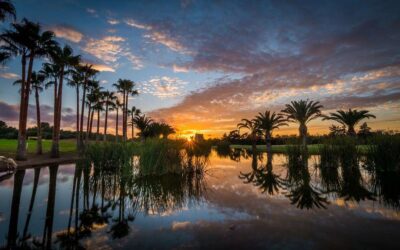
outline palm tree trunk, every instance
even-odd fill
[[[90,138],[92,131],[93,125],[94,113],[94,109],[92,109],[92,112],[90,116],[90,124],[88,134],[88,138]]]
[[[100,109],[98,109],[97,112],[97,126],[96,139],[96,143],[99,139],[100,135],[99,131],[100,132]]]
[[[81,104],[81,111],[80,128],[80,145],[78,146],[82,147],[83,145],[83,128],[84,110],[86,94],[87,78],[85,77],[83,85],[83,92]]]
[[[54,111],[56,118],[56,119],[53,130],[55,131],[52,143],[51,156],[53,158],[59,158],[59,145],[60,133],[61,113],[62,101],[63,83],[64,71],[64,67],[61,68],[60,76],[58,93],[57,102],[57,107],[55,107]]]
[[[354,125],[348,125],[348,132],[347,132],[349,136],[356,136],[356,131],[355,133]]]
[[[16,155],[16,159],[19,160],[26,160],[26,122],[27,124],[26,118],[24,119],[24,109],[27,100],[25,92],[26,93],[25,89],[27,88],[26,79],[26,60],[27,58],[25,54],[23,54],[21,59],[22,69],[22,81],[21,86],[20,107],[19,121],[18,134],[18,142]]]
[[[123,141],[126,142],[126,130],[125,128],[126,124],[125,119],[126,121],[126,99],[125,90],[123,93],[123,107],[122,111],[123,111],[122,127],[123,131],[122,130],[123,136]]]
[[[119,107],[117,107],[116,112],[117,110],[116,117],[116,137],[115,139],[117,143],[118,141],[118,135],[119,137],[118,133],[118,131],[119,125],[118,127],[119,123],[118,125],[119,121]]]
[[[41,127],[41,123],[40,106],[38,89],[36,87],[35,89],[35,99],[36,103],[37,125],[37,146],[36,153],[39,155],[43,154],[42,153],[42,138]]]
[[[104,132],[104,134],[103,141],[107,141],[107,131],[108,115],[108,99],[106,103],[105,117]]]
[[[133,142],[134,138],[134,125],[133,120],[134,116],[133,118],[133,114],[132,112],[131,123],[131,138]]]
[[[80,131],[80,125],[79,120],[80,116],[79,107],[79,85],[80,84],[76,83],[76,145],[77,149],[79,149]]]
[[[304,124],[300,124],[299,131],[300,136],[302,143],[302,145],[306,151],[307,149],[307,126]]]
[[[89,133],[91,118],[91,112],[93,112],[91,108],[91,104],[89,104],[88,113],[87,121],[86,136],[85,141],[86,139],[86,143],[88,143],[89,137]]]

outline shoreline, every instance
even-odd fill
[[[42,167],[57,164],[63,164],[74,163],[80,159],[82,158],[76,153],[67,153],[61,154],[59,158],[51,158],[49,154],[45,153],[47,154],[31,156],[25,161],[15,161],[17,164],[16,170],[27,169],[39,167]]]

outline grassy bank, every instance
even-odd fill
[[[272,145],[271,149],[272,151],[272,153],[287,153],[287,145]],[[323,144],[311,144],[313,145],[308,145],[308,152],[311,154],[318,154],[319,152],[319,147]],[[236,149],[244,149],[251,150],[252,146],[250,145],[232,145],[229,147]],[[368,149],[368,146],[366,145],[357,145],[358,149],[363,153],[366,153]],[[257,145],[257,150],[263,152],[267,151],[266,150],[266,146],[264,145]]]
[[[9,139],[0,139],[0,155],[9,157],[13,157],[15,154],[17,147],[17,140]],[[76,150],[76,143],[74,139],[69,139],[67,140],[60,140],[60,152],[63,153],[68,153],[75,152]],[[29,140],[27,141],[28,145],[28,154],[35,154],[36,150],[36,146],[37,144],[36,140]],[[43,153],[49,153],[51,148],[51,145],[52,141],[50,140],[43,140],[42,144],[43,146]]]

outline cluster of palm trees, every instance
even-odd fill
[[[54,33],[50,31],[43,31],[40,24],[25,19],[17,23],[15,8],[9,0],[0,0],[0,20],[4,21],[6,17],[12,17],[14,21],[9,29],[0,34],[1,45],[0,50],[0,59],[2,64],[11,58],[18,57],[21,61],[21,79],[15,82],[20,85],[20,110],[18,136],[18,142],[16,160],[26,160],[27,119],[30,93],[34,92],[36,104],[37,126],[37,154],[42,154],[40,107],[39,93],[45,88],[53,87],[54,91],[53,134],[51,156],[55,158],[59,157],[59,146],[62,112],[62,100],[64,83],[76,89],[76,117],[77,147],[81,150],[88,141],[92,131],[94,114],[97,116],[97,123],[96,140],[100,139],[100,115],[105,110],[103,141],[107,140],[108,119],[109,111],[116,111],[117,115],[116,129],[116,141],[119,137],[118,132],[119,127],[118,120],[119,111],[122,110],[122,139],[126,142],[128,125],[130,123],[132,127],[132,139],[134,135],[134,125],[142,131],[142,137],[146,136],[145,130],[162,132],[156,132],[167,136],[174,131],[168,124],[153,123],[152,120],[141,114],[140,110],[135,107],[128,109],[129,97],[138,95],[134,81],[126,79],[120,79],[114,85],[116,92],[108,91],[99,86],[99,81],[95,79],[99,72],[90,64],[86,64],[81,60],[81,56],[74,54],[72,48],[67,45],[62,47],[56,42]],[[38,72],[33,71],[34,65],[38,58],[47,58]],[[87,113],[86,129],[84,125],[85,111]],[[150,125],[156,129],[150,130],[146,128]],[[162,129],[157,128],[159,124]]]
[[[252,139],[253,144],[252,146],[254,151],[256,148],[256,141],[259,136],[264,136],[266,144],[267,152],[271,153],[271,144],[272,132],[280,127],[288,125],[288,121],[299,124],[299,135],[303,146],[306,150],[308,132],[307,125],[309,122],[318,118],[322,118],[322,120],[332,120],[337,122],[344,126],[348,135],[352,136],[356,135],[355,126],[362,120],[368,118],[377,118],[366,110],[358,110],[354,109],[344,110],[337,110],[336,112],[325,115],[321,113],[322,106],[318,101],[302,100],[297,101],[293,101],[289,104],[286,104],[284,109],[279,113],[272,112],[267,109],[264,113],[260,113],[253,119],[243,119],[237,126],[239,130],[242,128],[246,128],[248,132],[244,134]]]

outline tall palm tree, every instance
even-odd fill
[[[42,141],[41,122],[40,107],[39,92],[43,91],[43,83],[45,79],[45,76],[39,73],[33,72],[32,71],[31,80],[31,85],[33,91],[34,89],[35,96],[36,110],[37,120],[36,118],[37,124],[37,146],[36,153],[39,155],[43,154],[42,153]]]
[[[120,79],[112,86],[116,87],[117,91],[122,94],[123,98],[122,105],[123,103],[123,109],[122,107],[123,115],[122,127],[123,131],[123,140],[126,141],[127,139],[127,124],[128,108],[129,96],[134,96],[139,94],[137,90],[135,88],[135,84],[133,81],[126,79]]]
[[[141,110],[136,108],[135,106],[132,106],[130,110],[128,110],[128,114],[130,115],[130,120],[132,120],[128,123],[131,125],[131,137],[133,141],[134,138],[134,123],[133,121],[134,117],[140,114],[141,114]]]
[[[350,109],[347,111],[341,110],[337,110],[336,113],[330,113],[330,115],[326,116],[324,116],[323,120],[333,120],[347,127],[347,134],[352,136],[356,136],[355,127],[358,123],[364,119],[375,118],[376,118],[376,116],[372,114],[370,114],[368,110],[355,110]]]
[[[90,86],[89,90],[88,88],[89,93],[87,94],[86,99],[87,100],[86,104],[88,107],[88,116],[87,125],[86,140],[86,144],[89,140],[92,129],[93,120],[94,112],[95,111],[94,106],[96,105],[100,98],[100,93],[102,89],[103,88],[99,86],[99,82],[98,81],[90,80],[88,86]]]
[[[99,71],[93,69],[93,65],[87,64],[83,65],[80,65],[76,66],[76,70],[82,75],[83,79],[82,83],[83,95],[82,93],[81,107],[80,128],[78,133],[80,138],[78,147],[82,148],[83,144],[83,122],[85,110],[86,96],[87,98],[86,92],[91,86],[92,85],[94,81],[90,81],[96,76]]]
[[[1,51],[8,56],[20,56],[22,69],[21,72],[21,85],[20,108],[18,136],[18,142],[16,158],[19,160],[26,160],[26,142],[27,114],[29,103],[29,96],[32,70],[35,58],[46,56],[58,45],[54,40],[54,33],[50,31],[46,31],[42,32],[41,26],[37,23],[31,22],[24,18],[21,23],[13,23],[11,29],[4,32],[0,37],[2,42]]]
[[[117,98],[114,93],[115,92],[105,91],[104,90],[103,94],[105,109],[105,119],[104,130],[104,134],[103,141],[106,141],[107,139],[107,131],[108,115],[109,107],[112,107],[114,104],[114,102]]]
[[[69,69],[79,64],[80,60],[80,55],[74,55],[72,48],[68,46],[64,46],[63,48],[58,47],[54,49],[51,53],[51,58],[54,64],[59,65],[60,69],[58,83],[58,91],[56,99],[56,107],[54,107],[54,118],[53,133],[51,153],[51,157],[55,158],[59,158],[59,148],[60,130],[62,110],[62,100],[63,86],[64,76],[69,73]]]
[[[256,151],[256,144],[257,138],[260,134],[261,132],[259,125],[258,120],[255,119],[251,120],[246,119],[242,119],[240,123],[237,124],[238,129],[245,128],[249,130],[249,132],[248,134],[252,142],[252,148],[254,154]]]
[[[115,102],[114,108],[116,111],[116,137],[115,139],[117,143],[118,141],[118,137],[119,137],[118,133],[119,129],[119,111],[122,107],[123,106],[121,102],[120,102],[117,98]]]
[[[99,139],[100,135],[100,124],[101,116],[100,118],[101,112],[102,111],[104,111],[103,103],[101,99],[100,100],[99,99],[93,107],[92,106],[93,112],[96,111],[97,111],[97,122],[96,139],[96,143]]]
[[[299,134],[302,141],[302,145],[306,150],[307,140],[307,124],[311,121],[321,116],[321,108],[323,107],[317,100],[316,102],[307,100],[301,100],[299,101],[292,101],[291,104],[286,104],[286,108],[282,112],[286,115],[288,122],[295,122],[299,124]]]
[[[265,138],[266,142],[266,147],[268,155],[270,155],[271,151],[271,145],[272,131],[275,129],[279,129],[279,127],[283,126],[287,126],[286,119],[281,114],[277,114],[274,112],[271,113],[268,109],[264,113],[260,113],[256,116],[257,122],[258,120],[259,127],[264,133]]]
[[[134,117],[133,121],[136,127],[141,131],[140,135],[141,137],[141,141],[144,142],[145,138],[145,132],[147,128],[148,128],[153,121],[151,118],[145,116],[147,115],[143,114],[142,115],[138,115]]]
[[[11,17],[12,17],[14,21],[16,18],[16,11],[14,5],[10,2],[12,1],[6,0],[0,0],[0,21],[4,21],[6,18]]]
[[[68,86],[74,87],[76,92],[76,145],[78,150],[79,148],[79,142],[80,136],[79,138],[80,120],[79,100],[80,98],[80,88],[82,84],[83,80],[83,77],[78,70],[77,70],[75,66],[70,72],[71,73],[71,77],[68,82]]]

